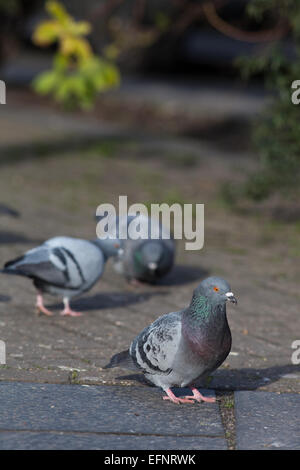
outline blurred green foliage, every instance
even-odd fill
[[[91,27],[89,23],[84,21],[76,22],[68,13],[63,5],[56,1],[47,1],[45,7],[51,18],[40,23],[35,30],[33,36],[33,42],[42,47],[57,43],[58,47],[54,57],[52,69],[39,74],[33,81],[33,86],[36,92],[42,95],[50,94],[67,108],[79,107],[83,109],[91,108],[99,92],[103,92],[119,84],[120,78],[118,69],[112,61],[94,54],[88,41],[85,37],[90,33]]]
[[[260,167],[258,172],[250,176],[242,190],[244,195],[259,202],[279,190],[286,194],[300,183],[300,130],[299,126],[300,108],[291,102],[292,91],[291,87],[294,80],[300,79],[300,0],[251,0],[248,6],[248,13],[259,20],[274,16],[285,22],[289,27],[290,36],[294,45],[293,51],[294,57],[289,57],[284,51],[284,42],[280,40],[269,44],[264,50],[263,54],[245,58],[241,57],[237,63],[244,79],[259,73],[264,73],[266,86],[274,93],[272,101],[258,121],[254,124],[254,144],[260,156]]]

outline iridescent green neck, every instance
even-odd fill
[[[212,312],[212,306],[207,297],[200,295],[194,295],[188,310],[189,310],[189,316],[192,320],[197,321],[207,320],[210,316]]]

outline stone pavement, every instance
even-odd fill
[[[217,405],[213,404],[201,408],[174,406],[170,403],[163,402],[157,389],[136,387],[108,386],[94,386],[10,383],[4,382],[1,386],[1,431],[0,448],[12,448],[16,445],[20,448],[31,448],[35,443],[42,448],[69,448],[108,449],[150,449],[154,450],[173,449],[226,449],[226,443]],[[50,442],[45,438],[50,435]],[[11,407],[5,406],[8,401]]]
[[[177,405],[161,400],[162,392],[153,387],[123,386],[62,385],[13,382],[1,382],[0,423],[0,449],[34,449],[38,450],[49,449],[156,450],[227,450],[226,432],[220,416],[218,403],[213,404]],[[236,449],[242,450],[267,449],[300,449],[300,419],[299,394],[279,394],[264,392],[235,391],[234,401],[236,424]],[[176,389],[177,395],[187,394],[188,390]],[[201,390],[204,395],[213,396],[212,390]]]
[[[85,313],[82,318],[65,318],[58,315],[61,305],[57,299],[47,298],[47,304],[54,312],[53,318],[34,315],[34,289],[27,279],[2,275],[0,289],[0,338],[6,342],[6,365],[0,366],[0,448],[7,449],[174,449],[300,449],[299,427],[300,367],[291,363],[292,342],[299,339],[299,308],[298,279],[299,233],[296,227],[270,223],[261,217],[228,212],[218,197],[215,189],[228,179],[240,178],[254,163],[249,154],[225,151],[196,139],[135,135],[117,124],[112,125],[90,117],[73,116],[20,100],[17,92],[0,111],[1,180],[0,202],[20,211],[20,218],[0,214],[0,265],[49,237],[60,234],[91,238],[95,236],[94,208],[101,202],[117,202],[116,195],[127,193],[130,201],[205,202],[205,246],[201,253],[186,252],[179,242],[176,267],[160,284],[134,289],[114,273],[109,262],[99,285],[71,305]],[[202,385],[208,393],[216,392],[217,404],[174,405],[163,401],[160,390],[145,385],[139,376],[118,369],[102,370],[111,355],[127,347],[140,330],[160,315],[185,306],[198,282],[212,272],[228,279],[239,300],[237,308],[229,307],[228,316],[233,338],[232,352],[210,382]]]

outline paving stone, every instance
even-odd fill
[[[105,433],[105,436],[94,435],[93,446],[111,447],[112,443],[106,434],[125,434],[125,440],[116,439],[116,449],[129,446],[141,448],[146,445],[148,439],[143,439],[138,434],[148,435],[155,449],[160,437],[166,438],[161,445],[164,447],[181,445],[187,448],[226,448],[223,429],[217,404],[205,403],[179,406],[163,401],[161,390],[153,387],[127,386],[90,386],[1,382],[0,431],[14,431],[8,435],[4,434],[5,441],[3,445],[7,448],[14,445],[16,431],[24,432],[24,446],[34,446],[38,436],[27,432],[32,431],[36,433],[68,432],[69,434],[58,439],[57,445],[77,446],[78,438],[74,433]],[[187,393],[186,389],[174,390],[178,395]],[[46,438],[42,433],[40,445],[43,446]],[[89,442],[83,439],[78,446],[85,446]],[[204,395],[212,395],[211,391],[203,390]],[[47,445],[55,441],[53,435]],[[130,436],[135,436],[135,441],[131,441]],[[23,445],[21,437],[18,446]],[[177,443],[172,439],[177,436]]]
[[[300,449],[300,394],[280,393],[241,391],[235,393],[236,436],[237,448],[241,450],[284,449],[293,450]]]
[[[74,434],[76,433],[53,432],[49,433],[33,432],[0,432],[0,450],[227,450],[226,442],[224,438],[206,437],[162,436],[136,436],[108,434],[82,433]]]

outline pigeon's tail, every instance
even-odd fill
[[[131,356],[129,354],[129,350],[125,350],[112,356],[112,357],[109,363],[103,367],[103,369],[107,369],[111,368],[118,367],[118,366],[131,369],[135,367],[134,366]]]
[[[15,259],[4,264],[4,265],[3,269],[0,269],[0,273],[16,275],[24,276],[28,276],[28,274],[24,268],[18,264],[23,261],[25,257],[21,255],[21,257]]]

